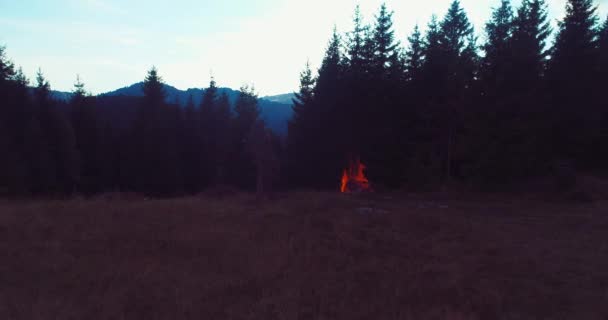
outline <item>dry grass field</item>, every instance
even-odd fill
[[[511,197],[423,195],[394,194],[362,196],[304,192],[279,195],[274,201],[258,202],[253,196],[245,194],[222,198],[204,197],[164,200],[127,199],[109,200],[105,199],[23,202],[7,201],[0,203],[0,319],[350,319],[606,319],[608,315],[608,203],[571,204]]]

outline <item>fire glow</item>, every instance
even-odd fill
[[[365,165],[361,163],[359,159],[350,162],[348,167],[343,172],[340,189],[341,193],[352,193],[367,192],[372,191],[370,185],[368,178],[365,176],[364,171],[366,167]]]

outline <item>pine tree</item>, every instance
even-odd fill
[[[317,160],[312,164],[309,170],[318,172],[313,178],[315,187],[325,188],[335,185],[336,178],[340,173],[340,169],[343,165],[346,150],[357,147],[355,143],[357,138],[352,127],[357,125],[348,104],[347,85],[345,71],[345,59],[341,50],[342,40],[335,27],[327,47],[323,60],[319,69],[314,92],[314,102],[309,127],[314,132],[310,139],[314,145],[310,155]]]
[[[183,114],[181,133],[181,139],[182,152],[181,150],[183,173],[184,171],[184,185],[185,191],[191,194],[197,193],[202,187],[201,183],[204,179],[201,172],[201,166],[203,154],[201,149],[200,128],[200,117],[195,106],[192,94],[190,94],[186,105]]]
[[[494,9],[490,21],[486,23],[485,28],[487,41],[482,45],[485,56],[481,59],[479,89],[479,94],[476,98],[476,108],[468,117],[467,153],[471,155],[467,165],[470,171],[467,173],[469,180],[488,188],[505,185],[512,178],[517,176],[514,166],[519,166],[520,153],[516,150],[521,144],[516,132],[510,129],[520,119],[513,114],[512,102],[509,98],[513,95],[512,82],[517,80],[517,76],[512,70],[514,15],[510,0],[502,0],[500,6]]]
[[[559,31],[551,55],[548,73],[549,86],[553,104],[554,119],[553,126],[560,135],[553,140],[554,153],[556,157],[574,160],[581,164],[596,161],[594,141],[600,126],[597,122],[596,108],[600,109],[604,106],[596,106],[594,96],[593,89],[597,80],[596,58],[597,22],[596,8],[591,0],[568,0],[566,7],[566,16],[559,24]]]
[[[0,46],[0,81],[3,82],[11,80],[15,75],[14,65],[6,56],[6,47],[4,46]]]
[[[499,169],[488,168],[495,172],[494,176],[498,176],[512,181],[545,173],[549,165],[549,146],[554,132],[548,127],[547,116],[551,114],[547,98],[545,82],[545,73],[549,52],[546,42],[551,32],[551,28],[547,19],[547,6],[543,0],[524,0],[518,9],[513,22],[513,32],[509,59],[510,63],[510,72],[505,72],[504,88],[506,95],[496,102],[503,110],[492,123],[496,123],[496,129],[501,130],[499,141],[492,147],[499,151],[496,157],[494,166]]]
[[[216,184],[221,185],[227,184],[230,146],[233,134],[232,129],[232,121],[233,121],[230,101],[227,93],[224,91],[219,96],[217,103],[216,123],[217,147],[216,151],[217,165],[215,175],[215,180]]]
[[[234,107],[235,113],[233,132],[234,135],[231,147],[230,156],[231,162],[228,167],[231,182],[238,187],[246,189],[254,189],[256,180],[256,172],[252,156],[248,150],[247,146],[248,142],[247,139],[252,127],[259,117],[258,97],[253,87],[245,86],[241,87]]]
[[[179,124],[179,111],[176,106],[168,106],[165,101],[166,95],[163,86],[162,78],[158,74],[157,68],[152,67],[145,78],[143,88],[144,96],[134,125],[133,140],[134,147],[130,151],[130,170],[134,173],[132,186],[135,190],[156,196],[163,196],[178,193],[183,182],[179,166],[179,154],[177,141]]]
[[[5,51],[5,47],[0,46],[0,149],[4,153],[0,158],[0,195],[18,193],[23,190],[16,190],[19,183],[18,165],[20,162],[20,154],[16,139],[18,134],[17,130],[14,126],[19,106],[16,105],[13,94],[15,87],[15,72],[13,63],[6,57]]]
[[[492,18],[486,25],[485,29],[487,37],[487,41],[482,47],[485,53],[481,67],[481,77],[483,94],[494,96],[499,92],[508,94],[504,87],[507,75],[510,71],[512,49],[511,44],[514,25],[513,26],[514,15],[510,0],[502,0],[500,6],[493,11]]]
[[[76,142],[76,149],[79,156],[80,178],[78,187],[82,191],[88,193],[99,192],[102,188],[102,176],[101,149],[101,144],[100,129],[97,116],[95,102],[95,98],[86,92],[84,83],[81,81],[79,76],[77,76],[72,97],[70,102],[71,114],[71,123],[74,131]]]
[[[200,109],[200,135],[201,145],[200,147],[204,156],[201,160],[200,165],[201,166],[200,171],[202,174],[202,182],[203,187],[207,187],[214,183],[214,179],[217,172],[217,167],[218,165],[216,157],[217,151],[217,109],[218,89],[215,81],[212,76],[209,85],[209,87],[205,89],[201,102]]]
[[[405,54],[405,59],[406,77],[407,81],[411,83],[412,81],[419,80],[419,76],[423,66],[424,60],[424,41],[418,25],[416,25],[412,34],[408,38],[409,46]]]
[[[469,110],[462,110],[466,105],[470,105],[471,89],[475,77],[477,62],[477,52],[473,28],[458,0],[454,0],[440,24],[438,41],[440,56],[444,64],[444,68],[439,76],[444,87],[439,89],[439,105],[435,105],[436,109],[435,119],[439,132],[442,147],[439,147],[444,169],[444,183],[449,183],[452,177],[460,168],[454,167],[459,161],[455,148],[461,132],[465,115]]]
[[[600,28],[599,28],[597,45],[598,51],[598,68],[600,81],[597,81],[598,84],[605,83],[608,81],[608,16]]]
[[[360,6],[357,4],[353,19],[353,30],[348,33],[347,53],[349,69],[356,73],[362,71],[366,62],[365,50],[366,38],[366,34],[369,28],[363,24],[363,18],[360,11]]]
[[[300,75],[300,89],[298,93],[295,93],[295,97],[292,101],[293,105],[293,117],[290,121],[291,125],[297,125],[301,118],[304,117],[307,110],[312,105],[313,101],[313,95],[315,80],[312,75],[309,62],[307,62],[304,70]]]
[[[305,68],[300,74],[300,87],[299,92],[295,93],[295,97],[293,100],[293,116],[288,125],[287,158],[287,168],[288,182],[302,186],[312,186],[310,169],[312,151],[314,142],[311,133],[313,133],[311,126],[315,121],[314,92],[315,79],[314,79],[308,61]]]
[[[530,92],[539,90],[549,54],[547,47],[546,42],[551,33],[551,28],[547,16],[547,6],[544,0],[524,0],[518,10],[514,20],[513,41],[512,43],[513,49],[512,63],[514,72],[518,74],[517,87],[513,89],[521,92],[526,90]]]
[[[309,107],[309,109],[318,109],[318,112],[327,111],[331,114],[331,118],[327,116],[327,131],[335,141],[327,144],[333,144],[335,154],[331,159],[339,166],[344,166],[349,160],[345,158],[350,154],[354,156],[361,156],[365,149],[366,142],[361,139],[367,137],[361,128],[370,127],[369,121],[375,107],[380,107],[375,98],[375,89],[370,88],[370,84],[381,86],[372,77],[381,78],[385,68],[377,68],[377,46],[374,40],[375,29],[363,23],[363,18],[357,5],[353,19],[351,31],[347,33],[346,44],[346,57],[341,65],[337,65],[330,60],[323,61],[339,72],[334,73],[334,78],[338,81],[335,85],[333,98],[337,106],[331,112],[329,107],[323,107],[323,98],[317,99],[320,100],[317,107]],[[335,180],[334,175],[339,174],[340,173],[330,172],[325,174],[332,177],[334,181],[327,181],[322,187],[334,186]],[[336,164],[327,167],[332,171]],[[332,46],[328,46],[328,52],[332,52]],[[310,143],[314,144],[317,139],[313,139]]]
[[[598,62],[597,66],[598,74],[598,78],[595,87],[594,87],[598,94],[595,101],[599,104],[606,99],[602,95],[604,88],[604,84],[608,82],[608,16],[599,29],[597,45],[598,55]],[[601,121],[600,126],[601,129],[598,143],[601,147],[601,150],[608,150],[608,110],[603,110],[600,114]],[[602,160],[604,165],[599,168],[605,171],[608,160],[608,152],[603,151],[598,154],[598,158]]]
[[[209,87],[205,89],[201,102],[200,111],[201,109],[201,116],[204,121],[212,121],[215,111],[215,107],[218,96],[218,89],[215,81],[212,76],[209,85]]]
[[[38,169],[40,191],[45,192],[59,194],[68,194],[74,191],[77,183],[79,170],[78,163],[78,155],[76,149],[76,143],[73,129],[69,121],[58,109],[56,103],[50,96],[50,85],[43,75],[40,69],[37,74],[37,86],[35,90],[35,95],[37,108],[36,112],[40,120],[41,132],[46,138],[40,141],[41,148],[36,147],[36,149],[42,149],[38,155],[41,159],[33,159],[36,163],[35,165]],[[37,131],[37,128],[32,128],[33,131]]]
[[[462,94],[464,88],[469,84],[473,77],[471,73],[470,66],[475,64],[476,55],[475,40],[473,28],[466,14],[460,4],[459,0],[454,0],[440,25],[441,35],[439,38],[439,45],[445,52],[445,62],[448,68],[447,79],[453,92],[448,93],[450,99],[458,97]]]
[[[382,4],[373,27],[373,33],[372,40],[374,44],[374,67],[380,72],[388,70],[392,67],[398,66],[399,62],[399,43],[395,41],[392,16],[393,16],[393,12],[389,12],[385,4]]]
[[[446,91],[447,83],[443,76],[447,72],[444,61],[445,51],[442,47],[441,40],[442,36],[437,16],[433,15],[427,27],[424,43],[423,52],[425,58],[422,66],[421,79],[423,81],[422,88],[422,94],[427,104],[440,104],[436,101],[443,100],[441,94]]]

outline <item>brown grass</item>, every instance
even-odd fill
[[[396,195],[356,197],[325,193],[291,193],[271,202],[259,203],[250,195],[237,195],[220,199],[202,197],[170,200],[143,200],[103,199],[24,203],[0,202],[0,319],[409,319],[605,319],[608,314],[608,215],[606,203],[575,205],[496,197],[490,198]]]

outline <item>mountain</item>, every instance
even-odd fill
[[[296,98],[294,93],[286,93],[288,94],[283,94],[272,96],[268,96],[262,97],[262,99],[283,104],[293,105],[292,99]]]
[[[266,122],[267,126],[277,134],[283,136],[287,135],[287,122],[292,116],[292,104],[291,100],[293,93],[259,98],[259,106],[262,119]],[[101,103],[104,107],[111,108],[115,118],[118,118],[120,110],[116,110],[112,106],[119,105],[124,106],[126,101],[132,102],[138,99],[127,99],[127,97],[134,98],[143,96],[143,81],[132,85],[99,95]],[[185,90],[180,90],[172,86],[165,84],[166,101],[169,103],[176,103],[184,107],[191,94],[195,105],[199,105],[202,99],[204,93],[204,89],[196,88],[192,88]],[[72,92],[52,91],[51,94],[54,99],[61,101],[67,101],[72,97]],[[226,92],[232,104],[236,101],[239,91],[228,88],[217,88],[220,94]]]
[[[51,97],[56,100],[62,101],[66,101],[70,100],[73,94],[72,92],[68,92],[56,91],[52,90],[51,93]]]
[[[289,103],[281,102],[287,99],[272,100],[267,97],[263,97],[258,100],[261,118],[266,122],[267,126],[277,134],[283,136],[287,135],[287,123],[293,114],[290,100]],[[196,106],[199,105],[205,90],[198,88],[192,88],[185,90],[180,90],[172,86],[165,84],[164,87],[166,95],[166,101],[170,103],[176,103],[184,107],[191,95]],[[100,97],[139,97],[143,96],[143,81],[129,86],[125,87],[106,93],[100,95]],[[232,104],[236,101],[239,91],[228,88],[218,88],[219,95],[226,92]],[[285,96],[292,94],[280,95]]]

